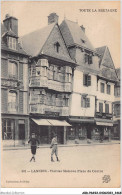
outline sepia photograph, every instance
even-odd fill
[[[121,142],[120,124],[121,116],[120,112],[121,108],[120,97],[121,80],[120,57],[120,31],[121,25],[120,21],[121,11],[120,1],[15,1],[2,1],[1,4],[1,168],[1,187],[4,188],[121,188],[121,154],[120,156]]]

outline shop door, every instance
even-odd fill
[[[88,128],[87,131],[87,139],[91,139],[91,129]]]
[[[48,138],[49,140],[48,131],[48,127],[46,126],[40,126],[39,131],[39,135],[40,143],[43,144],[48,144]]]
[[[25,138],[25,124],[19,124],[19,138],[20,140],[24,140]]]

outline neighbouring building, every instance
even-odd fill
[[[74,72],[73,85],[73,91],[71,95],[71,104],[70,108],[69,121],[72,126],[67,133],[67,137],[70,142],[76,139],[80,142],[85,139],[99,140],[101,135],[105,141],[105,139],[110,140],[111,136],[111,132],[113,124],[112,108],[112,104],[114,100],[114,86],[116,82],[117,78],[114,65],[108,48],[106,46],[95,49],[88,39],[85,32],[85,28],[83,26],[79,26],[77,22],[73,22],[66,19],[61,23],[60,28],[63,36],[71,56],[73,60],[77,61],[77,66]]]
[[[18,20],[14,17],[7,14],[2,24],[1,31],[2,38],[1,39],[1,94],[1,109],[2,129],[2,133],[3,145],[6,146],[13,146],[19,144],[25,144],[29,136],[29,125],[28,102],[28,56],[26,52],[24,51],[19,43],[18,30]]]
[[[41,144],[49,144],[54,133],[57,133],[58,137],[58,143],[62,144],[71,143],[80,143],[84,140],[91,140],[96,141],[102,139],[110,141],[112,139],[119,136],[120,121],[120,98],[115,100],[115,96],[120,92],[120,83],[117,76],[118,73],[115,69],[110,52],[107,46],[96,48],[93,46],[86,35],[84,26],[79,26],[77,22],[73,22],[66,19],[59,25],[58,22],[58,15],[55,13],[51,13],[48,17],[48,25],[43,28],[27,34],[21,38],[21,46],[18,41],[18,20],[15,18],[7,15],[2,25],[2,50],[1,73],[2,115],[2,137],[5,144],[25,144],[31,133],[35,132],[39,139]]]
[[[113,139],[120,139],[120,121],[121,109],[120,96],[121,92],[120,94],[121,89],[120,91],[121,86],[120,88],[121,84],[121,74],[120,76],[121,72],[119,67],[118,69],[116,69],[117,76],[118,78],[118,82],[116,82],[115,87],[115,99],[113,103],[113,114],[114,126],[112,134]]]
[[[30,133],[34,132],[37,134],[41,144],[47,144],[51,142],[52,136],[54,132],[58,134],[58,142],[61,144],[66,143],[66,130],[71,124],[67,123],[67,119],[69,115],[70,109],[70,99],[72,91],[72,80],[76,64],[71,58],[70,54],[67,48],[60,30],[58,23],[58,17],[54,12],[48,16],[48,26],[26,35],[22,39],[22,44],[25,51],[30,55],[29,70],[29,91],[30,125]]]

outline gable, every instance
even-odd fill
[[[49,36],[44,45],[40,53],[40,54],[42,53],[49,56],[60,59],[66,61],[73,62],[70,56],[64,41],[62,35],[58,26],[59,25],[55,25]],[[56,44],[59,45],[59,52],[57,52],[55,46]]]
[[[105,50],[103,58],[101,62],[101,65],[105,66],[112,69],[115,69],[113,61],[110,53],[108,48],[106,46],[106,50]]]
[[[84,33],[80,26],[76,23],[78,22],[74,22],[66,19],[67,20],[64,20],[60,26],[60,28],[64,38],[67,45],[68,46],[72,46],[70,45],[75,44],[88,49],[95,51],[95,49],[91,43],[86,35],[86,33]]]

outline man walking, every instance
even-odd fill
[[[54,134],[53,139],[52,139],[50,148],[52,148],[51,157],[51,161],[54,162],[53,157],[54,152],[57,160],[58,161],[59,161],[58,156],[58,148],[57,143],[58,145],[57,140],[57,136],[58,135]]]
[[[32,158],[30,159],[30,163],[33,159],[34,161],[35,163],[35,158],[37,146],[37,142],[39,146],[39,142],[35,135],[35,133],[32,133],[32,135],[28,142],[29,143],[31,143],[31,148]]]

